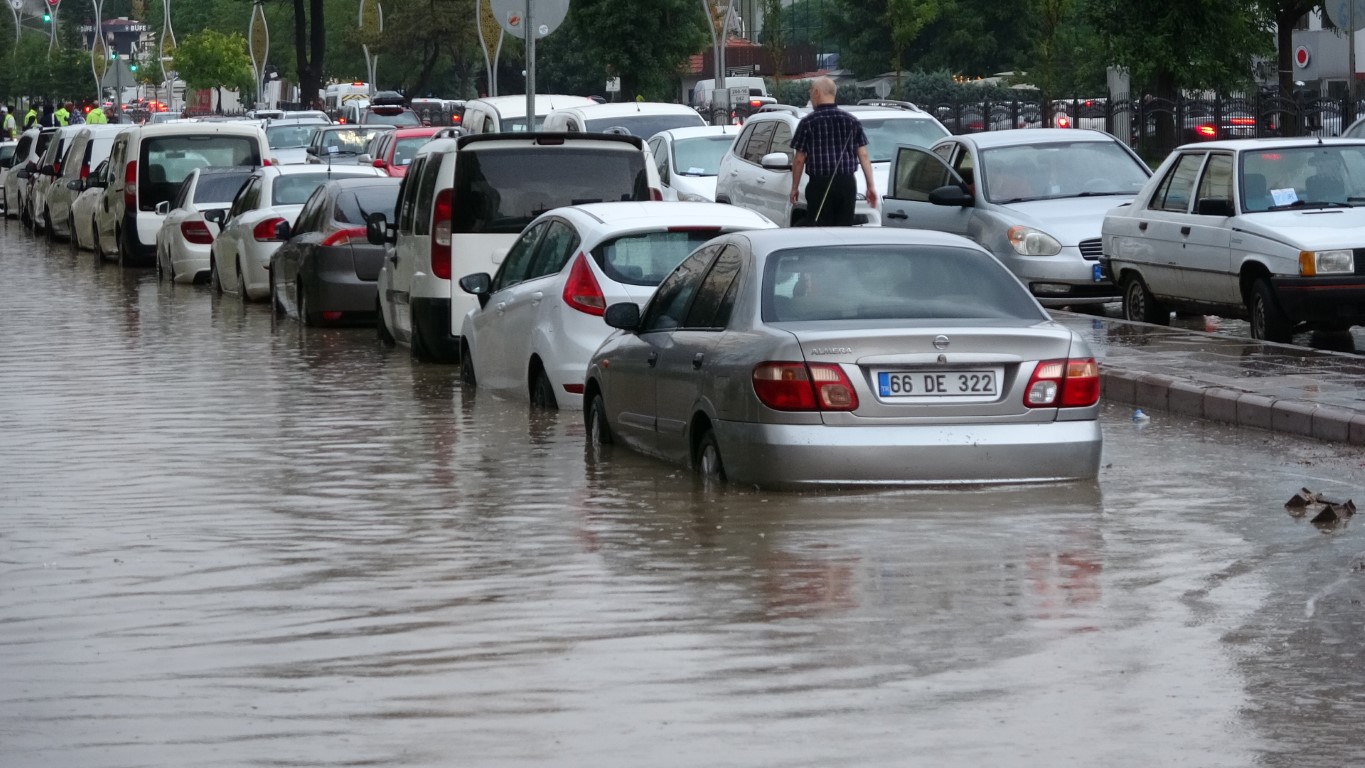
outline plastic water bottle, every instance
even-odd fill
[[[1141,409],[1139,408],[1134,410],[1132,417],[1132,421],[1135,423],[1145,423],[1150,421],[1150,416]]]

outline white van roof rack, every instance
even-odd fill
[[[857,104],[863,106],[877,106],[908,110],[918,112],[925,111],[912,102],[899,100],[881,99],[864,99],[858,101]]]

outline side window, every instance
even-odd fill
[[[763,155],[767,153],[777,124],[774,120],[758,124],[744,149],[742,157],[747,161],[756,164],[760,162]]]
[[[491,114],[484,117],[481,127],[480,132],[485,133],[490,133],[497,132]]]
[[[316,231],[321,228],[323,218],[322,213],[329,208],[328,204],[329,200],[325,186],[319,186],[310,196],[301,210],[291,234],[295,234]]]
[[[708,266],[721,247],[716,245],[699,249],[686,259],[663,281],[646,309],[640,325],[641,332],[667,331],[679,327],[698,288]]]
[[[427,155],[416,159],[405,176],[399,191],[399,207],[397,213],[398,223],[398,231],[402,234],[411,234],[413,229],[413,213],[415,209],[415,203],[417,182],[421,178],[426,162],[431,156]]]
[[[662,183],[667,185],[669,177],[668,167],[667,148],[662,139],[651,139],[649,143],[650,152],[653,157]]]
[[[170,204],[170,209],[173,210],[189,207],[187,205],[190,195],[190,178],[187,177],[186,181],[179,185],[178,191],[174,198]],[[195,178],[195,182],[197,183],[198,174],[192,174]]]
[[[417,186],[412,234],[421,236],[430,234],[432,211],[437,183],[441,167],[441,159],[430,157]]]
[[[933,153],[937,155],[946,162],[950,162],[952,153],[956,146],[956,143],[947,143],[932,149]]]
[[[252,204],[259,181],[258,177],[253,177],[238,191],[229,212],[228,218],[234,218],[251,209]]]
[[[893,199],[921,202],[927,202],[931,191],[939,187],[954,183],[950,168],[937,156],[918,148],[900,147],[897,152],[894,177],[891,181],[891,191],[889,197]]]
[[[738,281],[742,259],[740,249],[733,244],[726,247],[701,283],[683,326],[692,329],[703,329],[722,330],[728,321],[730,308],[734,305],[733,291]],[[728,296],[730,305],[725,304]]]
[[[765,153],[781,152],[785,154],[790,158],[794,158],[794,153],[790,146],[790,142],[792,138],[792,129],[785,123],[777,123],[777,127],[773,135],[771,146]]]
[[[1232,175],[1233,167],[1231,155],[1222,154],[1211,154],[1205,167],[1204,172],[1198,188],[1197,200],[1201,200],[1213,198],[1232,201]]]
[[[744,149],[747,145],[754,132],[761,125],[757,123],[752,123],[743,129],[728,152],[740,157],[744,157]]]
[[[545,235],[541,240],[531,265],[526,274],[525,280],[533,279],[560,272],[578,246],[579,238],[573,227],[561,220],[552,220]]]
[[[1206,155],[1202,152],[1183,154],[1172,167],[1167,176],[1161,183],[1149,207],[1158,210],[1185,213],[1189,208],[1190,202],[1199,170]]]
[[[535,252],[535,245],[550,224],[546,221],[538,223],[525,231],[509,250],[492,282],[491,292],[496,292],[522,282]]]
[[[975,192],[975,171],[974,158],[972,154],[964,148],[958,154],[955,162],[953,168],[961,178],[963,183],[967,185],[969,190]]]

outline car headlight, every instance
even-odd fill
[[[678,197],[679,201],[688,202],[712,202],[700,195],[691,193],[679,193]]]
[[[1018,254],[1028,256],[1050,256],[1057,255],[1061,250],[1060,242],[1046,233],[1031,227],[1018,225],[1010,227],[1007,231],[1007,238],[1013,248]]]
[[[1314,251],[1302,251],[1299,255],[1300,272],[1301,276],[1312,276],[1328,274],[1354,274],[1354,259],[1352,250],[1340,250]]]

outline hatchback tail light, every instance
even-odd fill
[[[124,178],[124,200],[125,210],[130,211],[136,211],[137,207],[137,191],[136,187],[137,177],[137,161],[133,160],[128,162],[125,167]]]
[[[88,163],[83,163],[80,170],[79,177],[81,181],[85,181],[89,178],[90,168]]]
[[[328,235],[321,241],[320,245],[325,247],[342,246],[349,245],[354,241],[361,243],[367,243],[367,230],[363,227],[354,227],[335,231]]]
[[[258,242],[271,242],[280,240],[276,236],[276,230],[278,225],[287,221],[281,217],[270,217],[256,224],[252,230],[252,238]]]
[[[1026,388],[1023,402],[1026,407],[1088,407],[1098,402],[1100,390],[1098,366],[1093,357],[1040,361],[1035,368]]]
[[[452,211],[453,189],[445,188],[437,194],[433,208],[433,219],[431,229],[431,263],[432,273],[438,278],[450,280],[452,271],[452,255],[451,251],[452,231]]]
[[[187,220],[180,223],[180,230],[183,238],[189,243],[204,245],[211,245],[213,241],[213,237],[212,233],[205,222],[200,220]]]
[[[850,381],[840,366],[832,364],[811,364],[796,362],[764,362],[754,368],[752,378],[755,393],[764,405],[775,410],[790,411],[852,411],[858,408],[858,399]]]
[[[604,295],[587,262],[585,254],[580,253],[575,260],[562,293],[562,297],[566,305],[575,310],[594,316],[604,316],[606,304]]]

